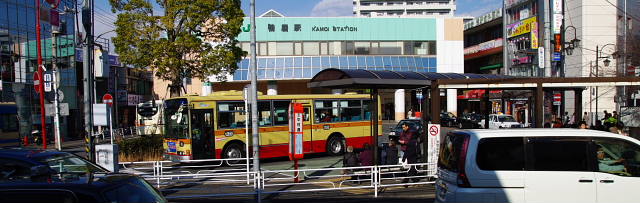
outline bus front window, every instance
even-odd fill
[[[165,128],[166,126],[165,135],[167,138],[182,139],[187,139],[189,136],[189,121],[187,103],[186,99],[176,99],[174,100],[167,100],[165,103]]]

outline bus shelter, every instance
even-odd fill
[[[369,89],[373,98],[372,120],[378,121],[378,99],[378,89],[422,89],[423,94],[440,95],[441,89],[465,89],[470,90],[475,89],[494,90],[527,90],[532,92],[534,100],[533,111],[533,127],[539,128],[543,126],[544,104],[544,91],[573,91],[575,95],[576,120],[581,120],[582,112],[582,92],[586,87],[605,86],[635,86],[640,85],[640,77],[599,77],[551,78],[517,77],[502,75],[478,74],[444,73],[414,72],[408,71],[375,71],[359,69],[325,69],[314,76],[308,84],[308,88],[320,88],[341,89],[345,88],[356,89]],[[440,124],[441,96],[425,96],[422,106],[422,119],[425,127],[429,121],[434,124]],[[377,152],[378,142],[377,136],[378,130],[377,122],[372,122],[372,134],[375,151]],[[485,111],[485,126],[488,126],[489,111]],[[489,93],[484,95],[485,105],[489,105],[488,98]],[[374,161],[378,163],[377,153],[374,153]],[[425,142],[422,147],[426,151],[428,146]]]

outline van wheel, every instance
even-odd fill
[[[345,145],[344,138],[341,137],[343,136],[332,136],[327,142],[327,152],[330,156],[334,156],[341,155],[345,150]]]

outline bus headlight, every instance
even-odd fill
[[[180,147],[184,147],[184,142],[180,141],[179,144]]]

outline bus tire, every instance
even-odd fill
[[[326,148],[327,152],[330,156],[333,156],[342,155],[346,149],[345,148],[345,140],[343,136],[339,134],[331,135],[327,142]]]
[[[246,156],[245,147],[244,149],[244,144],[243,144],[239,142],[232,142],[227,145],[222,152],[222,157],[223,159],[240,158],[245,158]],[[233,164],[234,163],[240,162],[242,161],[228,161]]]

